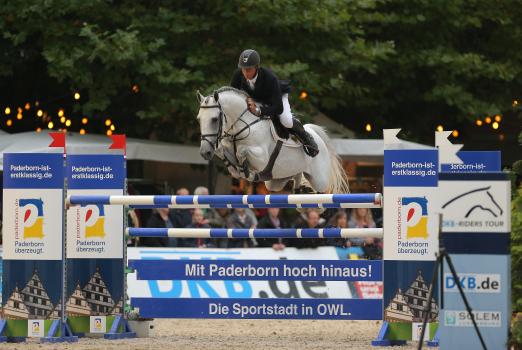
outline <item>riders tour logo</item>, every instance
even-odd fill
[[[441,207],[444,215],[444,220],[443,225],[446,229],[475,230],[484,230],[489,231],[497,229],[501,229],[507,224],[504,216],[505,211],[500,204],[504,202],[496,190],[489,186],[471,188],[463,192],[461,188],[457,191],[448,191],[448,193],[457,193],[457,195],[452,196],[443,203]]]
[[[15,201],[15,239],[20,240],[20,226],[22,230],[22,239],[44,239],[44,232],[43,228],[44,220],[43,203],[42,199],[32,198],[21,198],[16,200]]]

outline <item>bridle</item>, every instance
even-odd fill
[[[220,114],[218,117],[218,123],[219,123],[217,132],[216,133],[206,134],[201,134],[201,140],[204,141],[208,142],[212,147],[215,151],[218,147],[220,142],[223,138],[222,134],[223,124],[223,118],[225,118],[225,122],[227,117],[226,116],[223,111],[219,102],[217,104],[208,106],[206,105],[200,105],[200,109],[207,109],[218,108],[220,112]],[[215,137],[215,141],[213,142],[208,138],[211,137]]]
[[[228,130],[223,130],[224,123],[227,123],[227,116],[224,112],[221,105],[219,101],[214,105],[200,105],[200,109],[209,109],[218,108],[220,112],[218,119],[218,129],[216,133],[202,134],[200,139],[209,143],[215,151],[218,148],[221,141],[226,138],[230,139],[233,144],[234,148],[234,156],[237,150],[236,142],[246,139],[250,134],[250,127],[263,120],[268,118],[263,117],[257,118],[251,123],[247,123],[243,118],[243,117],[249,109],[247,108],[244,110],[236,121],[232,124]],[[237,132],[233,134],[231,132],[239,121],[245,124],[245,126]],[[244,137],[239,137],[246,129],[248,132]],[[215,141],[213,142],[208,138],[215,137]]]
[[[237,142],[246,139],[250,134],[250,130],[252,126],[258,123],[262,120],[267,120],[271,118],[267,116],[262,116],[249,123],[242,119],[247,112],[248,108],[244,110],[236,121],[227,130],[223,130],[223,126],[227,123],[227,117],[217,97],[215,96],[216,104],[212,105],[200,105],[200,109],[209,109],[218,108],[220,113],[218,117],[218,129],[216,133],[201,134],[201,140],[209,143],[215,152],[220,145],[220,144],[223,139],[230,139],[233,146],[233,152],[232,152],[234,159],[230,160],[226,152],[226,148],[223,148],[223,158],[224,163],[227,168],[230,166],[234,168],[238,171],[242,170],[245,174],[246,177],[248,177],[249,170],[247,162],[240,163],[237,154]],[[265,168],[259,173],[254,174],[254,181],[265,181],[272,178],[272,170],[276,159],[282,147],[282,141],[278,140],[275,147],[270,154],[270,158]],[[238,122],[242,122],[245,126],[235,133],[231,133]],[[246,131],[249,131],[246,135],[241,137],[239,136]],[[210,140],[211,137],[215,137],[215,141]]]

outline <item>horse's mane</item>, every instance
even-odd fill
[[[251,97],[245,91],[237,89],[233,87],[228,86],[224,86],[216,90],[216,93],[227,92],[231,91],[244,96],[245,97]]]

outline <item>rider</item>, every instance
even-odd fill
[[[304,129],[300,121],[292,116],[287,93],[282,94],[279,80],[275,74],[270,70],[260,66],[260,55],[254,50],[248,49],[243,51],[239,57],[238,69],[234,73],[231,83],[232,87],[245,91],[251,96],[247,100],[248,110],[256,116],[267,116],[274,117],[278,116],[281,124],[289,130],[289,132],[296,136],[303,145],[304,150],[309,156],[314,157],[319,153],[318,147],[312,136]],[[254,101],[262,103],[261,107],[257,107]]]

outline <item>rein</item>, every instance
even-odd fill
[[[244,163],[243,165],[239,164],[239,160],[237,157],[237,142],[246,139],[250,134],[251,127],[263,120],[271,119],[268,117],[259,117],[248,124],[243,118],[248,110],[248,107],[243,111],[239,117],[227,130],[223,130],[224,123],[227,123],[227,116],[224,112],[219,101],[214,105],[200,105],[200,109],[205,109],[218,108],[220,112],[218,119],[219,125],[216,133],[202,134],[200,139],[209,143],[213,147],[214,151],[219,147],[222,140],[226,138],[231,140],[233,147],[233,154],[234,158],[233,162],[228,159],[226,152],[223,152],[223,154],[226,167],[230,165],[239,170],[243,170],[247,174],[248,170]],[[260,174],[256,174],[256,181],[263,181],[271,179],[273,166],[282,146],[282,142],[278,141],[271,155],[267,166]],[[245,124],[239,131],[233,134],[231,132],[239,121]],[[239,136],[246,131],[249,131],[246,135],[242,137]],[[211,137],[215,137],[215,141],[210,140]]]

